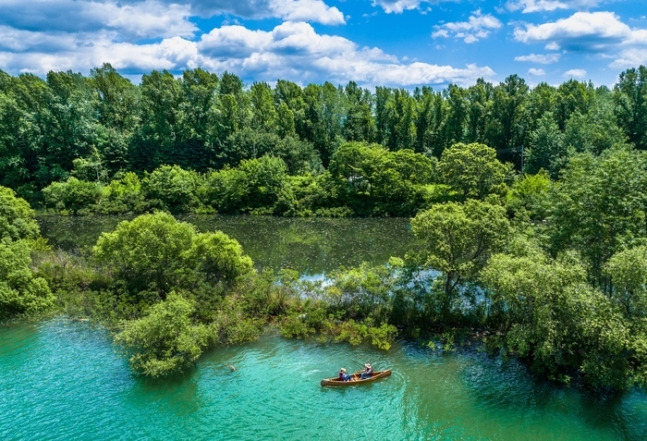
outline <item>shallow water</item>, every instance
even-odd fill
[[[247,346],[216,349],[204,355],[191,372],[172,380],[152,381],[132,375],[125,359],[111,343],[107,333],[88,324],[59,319],[41,324],[0,327],[0,439],[5,440],[316,440],[533,440],[640,441],[647,439],[647,396],[637,391],[622,398],[606,400],[534,380],[518,362],[506,362],[475,351],[439,354],[412,344],[398,344],[387,352],[345,345],[321,345],[267,336]],[[393,376],[370,384],[341,388],[321,388],[319,380],[334,375],[342,365],[352,371],[368,360],[378,369],[393,367]]]

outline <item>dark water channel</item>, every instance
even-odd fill
[[[220,230],[239,241],[246,253],[250,255],[258,268],[269,267],[276,270],[280,268],[292,268],[303,274],[321,274],[343,265],[348,267],[358,265],[364,261],[376,264],[386,263],[391,256],[402,257],[416,245],[408,219],[327,219],[321,218],[301,219],[243,216],[213,216],[199,215],[178,218],[196,226],[200,232]],[[110,216],[102,217],[74,217],[44,216],[39,218],[42,233],[54,246],[70,251],[94,245],[101,232],[112,231],[123,218]]]

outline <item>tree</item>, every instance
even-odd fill
[[[544,170],[540,170],[537,174],[533,175],[525,174],[521,176],[514,182],[506,196],[506,206],[509,211],[517,215],[523,212],[527,215],[530,220],[537,221],[542,221],[546,219],[548,215],[551,202],[551,193],[553,184],[548,173]]]
[[[506,350],[530,362],[535,371],[554,380],[568,382],[576,375],[582,375],[589,386],[607,388],[624,389],[634,384],[645,362],[632,350],[633,344],[627,325],[607,297],[587,284],[585,268],[571,255],[564,255],[561,259],[553,260],[536,250],[523,255],[517,256],[500,254],[493,256],[481,276],[489,290],[493,303],[492,309],[501,313],[502,320],[498,324],[503,331]]]
[[[467,91],[455,85],[450,84],[445,95],[449,105],[449,110],[445,124],[446,138],[450,144],[454,144],[463,142],[468,115]]]
[[[46,206],[54,208],[59,211],[69,211],[75,215],[88,210],[93,207],[99,202],[101,194],[101,187],[95,182],[89,182],[80,180],[74,177],[71,177],[64,182],[53,182],[42,190],[43,195]]]
[[[508,161],[520,166],[521,147],[525,142],[528,125],[526,107],[529,89],[524,80],[516,75],[511,75],[502,83],[495,87],[493,91],[491,120],[487,130],[487,144],[493,147],[502,161]]]
[[[191,289],[204,283],[210,285],[221,284],[225,287],[232,286],[237,277],[252,270],[252,260],[243,254],[238,242],[221,233],[197,233],[192,225],[175,220],[170,214],[156,213],[140,216],[131,221],[122,221],[113,232],[103,233],[93,248],[93,252],[98,261],[108,267],[114,275],[116,282],[124,283],[135,299],[153,303],[165,298],[173,289]]]
[[[422,187],[430,182],[433,171],[433,162],[428,158],[409,150],[392,152],[377,144],[370,144],[355,142],[350,142],[341,145],[331,160],[329,170],[335,182],[340,202],[349,206],[359,215],[378,215],[382,214],[399,215],[409,215],[422,205],[424,192]]]
[[[610,289],[609,280],[603,274],[603,266],[610,257],[623,247],[632,247],[643,238],[647,237],[645,218],[647,211],[647,180],[645,176],[646,163],[644,155],[640,152],[625,148],[613,148],[603,152],[598,158],[589,153],[578,154],[572,157],[564,171],[559,185],[555,187],[552,199],[551,221],[549,227],[552,251],[554,255],[567,249],[574,249],[581,253],[586,264],[592,282],[599,285],[605,293]]]
[[[467,132],[466,136],[467,142],[485,143],[486,137],[486,129],[488,125],[488,121],[491,117],[490,112],[491,103],[493,91],[493,87],[491,83],[485,81],[480,77],[474,86],[469,87],[466,94],[467,104]]]
[[[16,197],[13,191],[4,187],[0,187],[0,319],[8,318],[16,315],[33,312],[51,307],[54,300],[49,287],[45,279],[35,276],[31,268],[31,262],[32,242],[39,237],[39,229],[33,211],[25,200]]]
[[[151,307],[147,315],[137,320],[126,322],[124,328],[116,337],[116,341],[125,345],[133,352],[130,358],[131,367],[147,376],[155,378],[164,376],[184,370],[197,360],[206,346],[209,336],[207,326],[193,323],[191,317],[195,309],[195,304],[172,291],[166,300]]]
[[[613,255],[606,264],[604,270],[611,278],[613,286],[611,293],[611,298],[621,309],[626,318],[638,321],[647,316],[647,246],[642,245],[620,251]]]
[[[578,82],[577,80],[571,79],[557,87],[557,95],[555,105],[555,109],[553,112],[560,130],[564,131],[566,127],[566,123],[574,113],[578,113],[584,115],[588,113],[594,101],[595,91],[591,83]]]
[[[32,248],[26,240],[11,241],[6,237],[0,240],[0,319],[10,318],[16,315],[35,312],[52,306],[54,299],[47,282],[44,278],[35,276],[31,268],[31,254]]]
[[[552,112],[546,112],[541,117],[537,123],[537,128],[530,133],[530,142],[526,153],[527,159],[524,160],[524,172],[532,174],[538,173],[542,169],[548,171],[552,177],[557,178],[558,174],[567,158],[567,154],[564,142],[564,137],[553,117]]]
[[[495,150],[483,144],[464,144],[460,143],[452,146],[444,151],[438,164],[438,170],[442,183],[449,185],[463,198],[483,198],[489,194],[494,193],[502,194],[505,188],[504,184],[510,168],[497,160]]]
[[[346,114],[344,122],[343,134],[347,141],[360,141],[371,142],[374,138],[375,126],[372,114],[372,98],[370,92],[359,88],[355,82],[351,81],[344,88],[346,100]]]
[[[475,200],[468,200],[465,204],[451,203],[438,204],[427,210],[420,212],[412,219],[411,224],[414,234],[423,243],[423,251],[413,257],[416,262],[426,268],[442,272],[442,307],[444,316],[450,312],[458,289],[463,283],[476,281],[479,272],[485,265],[492,254],[500,252],[508,239],[510,225],[503,207]]]
[[[439,157],[445,147],[442,127],[443,127],[446,110],[446,103],[443,99],[441,93],[434,93],[430,88],[425,86],[421,89],[417,88],[414,93],[414,98],[416,101],[416,119],[415,123],[416,131],[416,140],[415,151],[426,155]]]
[[[271,89],[267,83],[254,83],[249,91],[252,116],[251,121],[252,126],[255,130],[269,132],[276,132],[277,124],[277,112],[274,106]]]
[[[8,188],[0,186],[0,239],[7,239],[13,241],[24,239],[36,239],[40,233],[38,224],[35,218],[35,213],[24,199],[16,197],[14,191]]]
[[[638,68],[631,68],[621,73],[618,82],[614,88],[615,113],[618,121],[618,125],[622,128],[629,141],[638,149],[644,150],[647,149],[647,67],[641,66]]]
[[[172,166],[164,165],[145,175],[142,181],[142,190],[149,203],[154,206],[158,204],[157,208],[177,213],[195,211],[200,205],[200,201],[198,197],[198,190],[201,186],[202,182],[202,178],[198,173],[183,169],[176,165]]]
[[[131,160],[135,170],[150,171],[164,164],[175,163],[178,151],[176,142],[180,133],[179,123],[181,119],[182,99],[183,94],[181,85],[169,71],[153,71],[149,74],[143,75],[140,88],[142,96],[142,101],[140,105],[140,112],[141,126],[134,147],[131,152],[133,156]]]
[[[133,134],[137,132],[139,124],[139,108],[140,90],[127,79],[123,77],[108,63],[104,63],[100,68],[92,69],[90,74],[89,85],[97,93],[97,115],[98,123],[96,127],[96,146],[102,162],[109,171],[114,173],[128,165],[128,147],[132,139]]]

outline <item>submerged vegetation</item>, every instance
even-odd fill
[[[0,319],[54,310],[75,317],[91,317],[106,324],[127,351],[134,369],[156,378],[188,367],[211,345],[246,343],[271,326],[284,337],[371,344],[387,350],[395,338],[438,338],[450,349],[461,332],[479,332],[489,349],[524,360],[537,374],[563,383],[575,382],[599,389],[620,390],[647,385],[647,89],[647,68],[624,71],[613,91],[570,80],[556,88],[542,83],[531,90],[515,75],[497,86],[481,81],[466,90],[453,86],[440,94],[425,88],[413,92],[377,88],[374,95],[350,83],[345,87],[310,85],[304,88],[280,79],[274,88],[258,83],[246,89],[235,75],[214,76],[197,68],[177,79],[167,72],[152,72],[135,87],[107,65],[93,71],[89,79],[73,73],[49,73],[46,82],[28,74],[13,78],[0,73],[0,171],[0,264]],[[201,233],[169,213],[263,213],[288,216],[407,216],[421,246],[380,265],[336,269],[324,281],[303,280],[294,270],[258,271],[237,241],[220,232]],[[116,213],[141,214],[102,234],[92,249],[73,254],[50,249],[40,237],[31,206],[65,214]]]

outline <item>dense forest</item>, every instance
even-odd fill
[[[647,382],[647,67],[623,71],[613,90],[571,80],[557,87],[541,84],[531,89],[514,74],[497,86],[481,81],[465,89],[453,85],[439,93],[423,87],[412,92],[378,87],[373,93],[352,83],[340,88],[331,84],[302,86],[279,80],[273,88],[261,82],[246,88],[235,75],[192,70],[177,78],[167,72],[152,72],[136,87],[106,64],[86,77],[72,73],[50,73],[45,81],[32,75],[0,76],[0,319],[46,311],[102,320],[128,351],[134,369],[156,377],[189,367],[209,345],[240,343],[254,338],[270,324],[286,337],[373,344],[387,350],[396,336],[440,341],[446,349],[478,335],[487,349],[524,360],[538,374],[563,383],[576,382],[601,390],[624,390]],[[220,232],[202,233],[168,214],[182,212],[267,214],[297,216],[407,216],[421,246],[378,267],[339,268],[324,283],[301,280],[292,270],[258,272],[237,242]],[[92,249],[76,255],[53,250],[40,236],[32,207],[73,214],[106,213],[145,213],[102,235]]]
[[[273,87],[263,82],[247,86],[233,73],[218,75],[199,69],[187,70],[179,78],[164,70],[144,75],[136,86],[107,64],[92,71],[88,77],[72,72],[50,72],[44,80],[28,73],[13,77],[0,71],[0,184],[13,189],[37,209],[44,205],[72,212],[85,208],[98,212],[145,211],[156,208],[180,211],[250,212],[262,207],[266,213],[295,215],[330,214],[330,208],[356,215],[414,215],[423,198],[443,198],[425,184],[444,183],[442,174],[432,174],[435,163],[451,145],[478,143],[494,148],[497,159],[519,172],[534,174],[543,169],[555,180],[574,153],[599,154],[615,145],[631,145],[639,150],[647,149],[647,70],[644,66],[622,72],[613,90],[570,79],[557,87],[542,83],[531,89],[517,74],[496,85],[480,80],[468,89],[452,85],[439,92],[425,86],[412,91],[379,87],[372,91],[358,87],[354,82],[337,87],[330,83],[302,86],[280,79]],[[398,181],[398,188],[415,207],[385,207],[382,200],[368,206],[344,198],[381,192],[375,186],[392,186],[384,180]],[[347,142],[382,145],[385,151],[339,150]],[[250,176],[259,178],[248,186],[269,194],[241,194],[239,182],[247,182]],[[402,198],[384,191],[377,198]],[[54,182],[59,184],[43,195],[42,190]],[[351,196],[349,190],[342,180],[356,188]],[[380,173],[385,166],[393,172]]]

